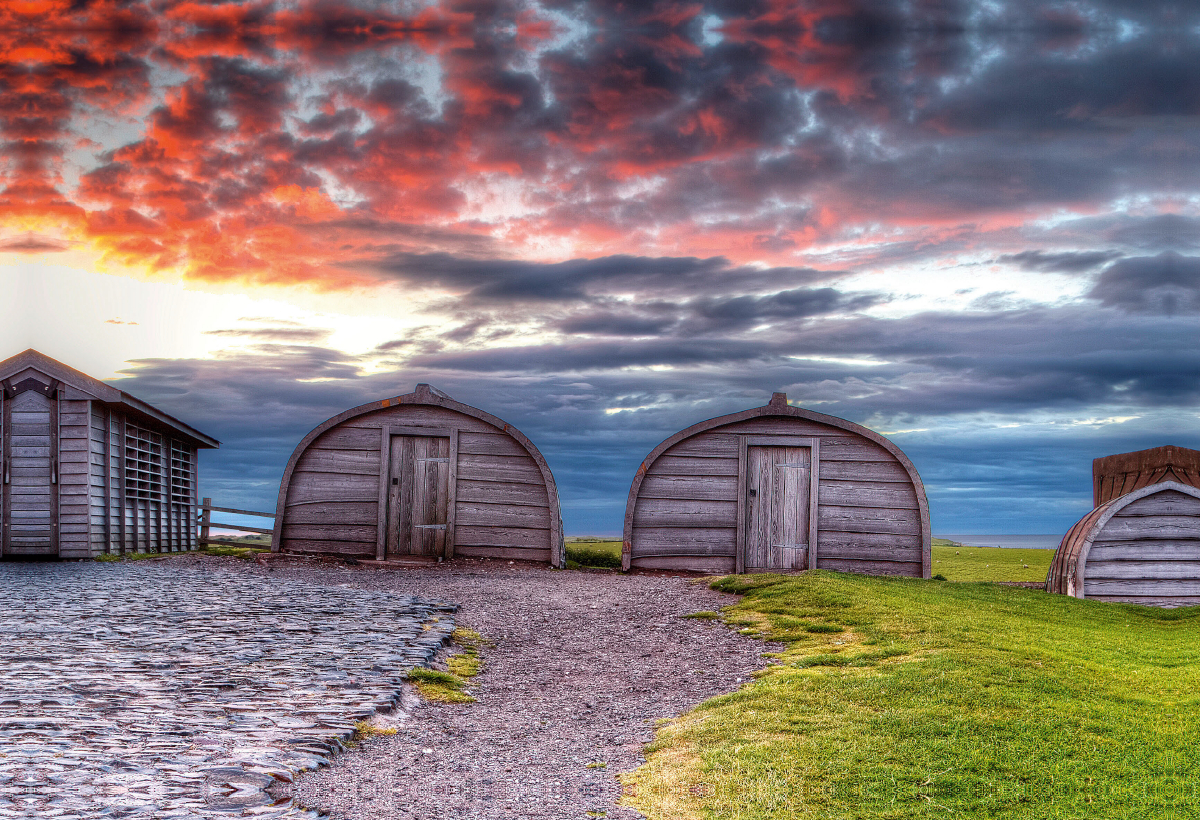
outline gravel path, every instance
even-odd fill
[[[455,620],[482,633],[494,645],[484,651],[485,669],[476,679],[478,703],[463,705],[408,704],[411,710],[397,714],[398,734],[366,741],[359,750],[339,756],[332,767],[300,778],[294,796],[298,804],[352,820],[420,818],[530,818],[639,817],[634,811],[614,806],[621,793],[615,775],[638,767],[657,720],[678,715],[705,699],[734,689],[764,662],[760,655],[772,647],[742,636],[718,622],[680,617],[691,612],[717,609],[736,600],[689,578],[567,571],[503,562],[461,561],[435,567],[394,570],[319,565],[286,561],[256,571],[313,582],[420,595],[462,605]]]

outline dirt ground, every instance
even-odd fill
[[[681,714],[707,698],[734,690],[765,662],[761,654],[775,647],[740,635],[719,622],[681,617],[701,610],[715,610],[736,600],[688,577],[552,570],[544,566],[498,561],[460,560],[444,565],[399,569],[339,566],[287,560],[247,569],[317,583],[413,594],[460,604],[456,622],[478,631],[492,644],[483,651],[484,667],[472,691],[478,702],[462,706],[420,703],[412,693],[390,722],[397,734],[365,740],[358,749],[339,756],[331,767],[301,777],[293,788],[296,801],[306,807],[353,820],[420,818],[635,818],[641,815],[616,805],[621,795],[617,775],[637,768],[658,721]]]

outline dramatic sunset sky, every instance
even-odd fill
[[[223,441],[201,459],[202,494],[232,506],[272,510],[286,457],[308,429],[344,409],[428,383],[517,425],[543,450],[559,482],[567,534],[619,533],[631,474],[655,443],[698,420],[763,404],[778,390],[799,405],[859,422],[892,437],[916,463],[930,495],[934,532],[1059,533],[1090,507],[1091,458],[1166,443],[1200,448],[1200,127],[1200,15],[1191,4],[1080,2],[761,0],[469,2],[172,2],[168,0],[7,0],[0,10],[2,359],[30,346],[127,390]]]

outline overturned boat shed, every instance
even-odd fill
[[[337,555],[357,559],[439,561],[457,557],[484,557],[547,562],[559,568],[565,564],[563,531],[556,485],[548,464],[533,443],[517,429],[485,411],[458,402],[429,385],[420,383],[411,394],[379,400],[346,411],[317,426],[298,444],[285,469],[277,503],[273,547],[276,552]]]
[[[1056,552],[1047,576],[1047,591],[1080,598],[1164,607],[1200,605],[1200,451],[1171,445],[1094,459],[1093,463],[1093,492],[1095,507],[1068,531]]]
[[[647,456],[635,475],[628,498],[624,526],[623,567],[699,571],[715,573],[779,571],[820,568],[859,573],[930,577],[930,523],[925,490],[913,464],[895,444],[873,431],[849,421],[789,405],[784,393],[775,393],[768,405],[701,422],[666,439]]]

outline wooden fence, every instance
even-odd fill
[[[256,516],[274,519],[276,514],[263,512],[213,506],[211,498],[204,498],[200,507],[200,516],[199,523],[200,529],[198,543],[201,548],[208,545],[247,546],[246,542],[241,542],[226,538],[212,538],[209,534],[211,527],[266,535],[271,537],[274,528],[264,528],[218,522],[211,521],[211,512],[221,512],[240,515]]]

